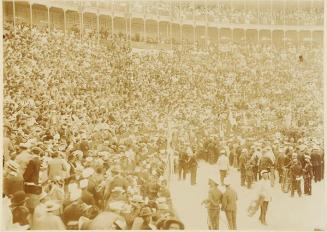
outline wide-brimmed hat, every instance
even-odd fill
[[[226,154],[226,150],[225,149],[221,149],[223,150],[220,150],[220,154]]]
[[[263,170],[260,172],[260,175],[262,175],[270,172],[267,170]]]
[[[16,206],[21,205],[26,202],[27,198],[28,199],[24,191],[17,191],[17,192],[13,194],[13,196],[11,200],[11,204],[12,206]]]
[[[143,208],[142,208],[139,215],[140,217],[151,216],[152,214],[152,212],[150,208],[149,207],[145,207]]]
[[[83,179],[81,181],[80,179],[79,185],[81,189],[82,187],[82,189],[87,187],[88,185],[88,179]]]
[[[81,191],[80,189],[76,189],[70,192],[70,201],[72,202],[77,200],[80,199],[81,195]]]
[[[131,201],[134,202],[140,203],[144,203],[143,197],[140,195],[133,195]]]
[[[169,229],[170,225],[174,223],[178,224],[181,230],[185,229],[184,228],[184,225],[181,221],[176,218],[169,218],[165,220],[163,228],[164,229],[166,230]]]
[[[115,187],[110,191],[115,192],[121,192],[122,193],[126,191],[122,188],[123,187],[117,186]]]
[[[215,184],[218,185],[219,183],[218,179],[214,176],[210,176],[212,177],[209,177],[209,181],[210,181]]]
[[[58,202],[53,200],[50,200],[44,203],[45,207],[45,210],[48,212],[52,212],[58,210],[61,206]]]
[[[12,171],[17,172],[18,172],[18,171],[20,167],[18,163],[12,160],[9,160],[7,163],[7,168]]]
[[[88,178],[94,174],[94,169],[92,168],[85,168],[82,173],[83,178]]]
[[[230,177],[225,177],[224,180],[224,185],[229,186],[231,184],[231,180]]]

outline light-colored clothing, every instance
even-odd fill
[[[33,155],[26,151],[22,151],[21,153],[16,156],[15,161],[19,164],[21,173],[24,174],[27,166],[30,161],[33,157]]]
[[[258,187],[257,192],[258,190],[258,196],[262,196],[263,197],[263,201],[271,201],[272,199],[271,194],[272,190],[271,183],[269,179],[267,180],[261,179],[258,183]]]
[[[54,180],[56,176],[58,176],[62,178],[65,178],[67,174],[67,166],[66,162],[62,159],[58,158],[53,158],[55,159],[50,160],[48,164],[48,177],[50,180]]]
[[[64,224],[60,217],[52,214],[51,213],[47,213],[42,217],[37,219],[32,226],[31,230],[64,230],[66,229]]]
[[[229,170],[229,158],[228,160],[227,156],[223,155],[220,155],[218,159],[218,169],[221,170]]]

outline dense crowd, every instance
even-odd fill
[[[192,1],[183,1],[179,3],[178,1],[172,1],[172,4],[168,1],[162,1],[155,4],[151,3],[145,4],[145,9],[143,5],[136,2],[131,4],[131,11],[143,14],[157,14],[168,17],[171,17],[175,20],[199,20],[206,21],[206,17],[209,22],[225,23],[248,24],[263,24],[284,25],[282,24],[291,25],[323,25],[323,7],[314,7],[299,9],[295,7],[282,9],[279,5],[277,9],[271,9],[269,3],[265,7],[254,5],[245,7],[241,5],[232,7],[227,3],[214,4],[209,1],[207,6],[203,3],[194,5]],[[126,6],[121,8],[122,11],[126,11]]]
[[[24,228],[43,229],[183,229],[184,225],[179,220],[172,206],[168,188],[167,151],[167,139],[177,157],[186,151],[189,157],[207,159],[211,164],[219,160],[217,147],[223,147],[232,163],[239,167],[241,150],[254,139],[264,147],[271,145],[273,141],[296,148],[296,143],[304,144],[309,151],[314,146],[321,151],[322,143],[322,53],[317,49],[291,47],[283,51],[265,44],[247,45],[227,43],[218,48],[213,46],[207,51],[183,49],[172,52],[134,53],[123,36],[108,35],[106,43],[98,45],[95,37],[91,35],[81,41],[76,34],[64,34],[56,29],[50,32],[18,23],[15,34],[11,25],[6,23],[4,35],[4,200],[7,206],[8,228],[18,224]]]

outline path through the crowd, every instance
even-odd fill
[[[232,184],[238,195],[237,227],[241,230],[312,230],[315,228],[327,228],[327,219],[323,218],[326,213],[326,203],[325,199],[319,199],[319,196],[324,196],[324,187],[323,182],[313,184],[313,196],[309,196],[297,197],[291,198],[289,194],[282,193],[277,183],[272,194],[273,198],[268,207],[267,222],[269,226],[264,226],[259,223],[259,211],[252,217],[247,217],[247,209],[251,201],[256,195],[255,185],[250,190],[240,186],[240,182],[239,173],[233,168],[230,173]],[[194,187],[190,185],[190,179],[189,175],[185,181],[179,181],[175,175],[172,180],[170,186],[174,206],[178,215],[185,225],[186,229],[207,229],[207,213],[205,208],[200,204],[207,197],[208,189],[208,176],[218,175],[217,166],[208,164],[200,161],[198,170],[197,183]],[[225,213],[221,211],[220,216],[220,229],[224,230],[228,228]]]

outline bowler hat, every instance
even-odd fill
[[[10,205],[15,206],[22,205],[27,199],[27,197],[24,191],[17,191],[16,194],[15,192],[11,201],[13,203]]]

